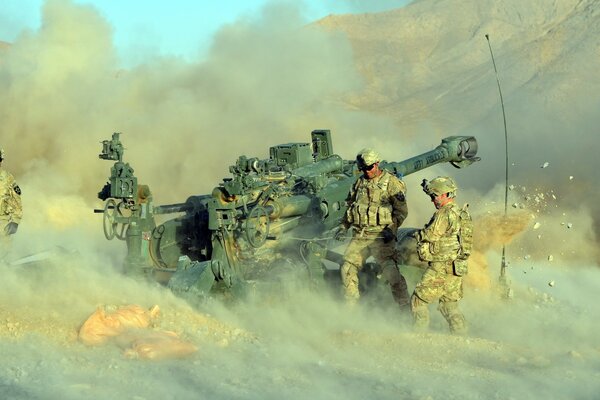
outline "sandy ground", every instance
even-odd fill
[[[326,293],[296,293],[283,299],[255,300],[225,305],[209,300],[197,311],[170,294],[165,288],[116,276],[114,272],[89,272],[72,261],[26,269],[5,266],[0,292],[0,386],[3,399],[74,399],[89,398],[158,399],[383,398],[434,399],[593,399],[600,387],[600,355],[598,295],[599,269],[593,268],[538,265],[534,269],[524,265],[512,266],[514,299],[500,301],[494,292],[467,290],[463,308],[470,324],[470,334],[464,337],[450,336],[443,320],[432,305],[432,325],[429,333],[412,333],[408,316],[401,316],[388,298],[365,302],[357,309],[348,310],[339,300]],[[161,305],[162,315],[155,328],[171,330],[198,346],[198,352],[186,359],[155,361],[127,359],[117,344],[90,349],[77,341],[77,330],[103,297],[107,303]]]

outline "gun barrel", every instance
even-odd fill
[[[327,158],[309,165],[304,166],[293,170],[293,174],[300,177],[307,178],[313,176],[323,175],[332,172],[341,170],[343,167],[343,161],[339,155],[333,155]]]
[[[449,162],[458,169],[480,160],[480,158],[476,156],[478,147],[476,139],[471,136],[452,136],[443,139],[441,144],[436,147],[435,149],[400,162],[381,162],[383,168],[393,171],[396,175],[405,176],[419,171],[433,165],[445,162]]]
[[[295,195],[297,196],[292,196],[270,200],[266,205],[265,208],[271,219],[277,219],[287,217],[291,217],[306,214],[310,208],[313,200],[310,196],[302,195]]]
[[[175,203],[177,204],[162,205],[156,206],[152,209],[154,214],[168,214],[182,212],[187,212],[193,210],[193,205],[186,203]]]

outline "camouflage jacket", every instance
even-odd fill
[[[461,226],[461,209],[456,203],[452,201],[443,206],[435,212],[430,221],[426,224],[424,228],[418,231],[417,236],[418,243],[417,248],[420,259],[424,261],[449,261],[457,259],[460,253],[461,247],[459,240],[459,233]]]
[[[392,174],[384,170],[381,175],[372,179],[366,179],[363,175],[358,179],[351,189],[346,200],[348,205],[348,209],[343,220],[343,225],[347,228],[354,226],[360,228],[370,228],[376,230],[380,230],[388,226],[395,233],[407,216],[408,212],[405,198],[406,186],[402,181]]]
[[[5,170],[0,168],[0,219],[4,221],[11,222],[20,223],[23,214],[21,198],[21,191],[12,174]]]

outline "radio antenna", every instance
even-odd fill
[[[487,41],[492,61],[496,79],[499,93],[504,125],[505,151],[505,185],[504,208],[504,216],[506,221],[508,206],[508,178],[509,176],[508,171],[509,165],[508,142],[508,138],[506,118],[505,110],[500,82],[494,56],[488,34],[484,34]],[[506,273],[507,264],[506,261],[506,245],[503,244],[502,249],[502,253],[500,274],[499,278],[500,290],[503,297],[508,298],[512,298],[512,290],[509,286],[509,282]]]

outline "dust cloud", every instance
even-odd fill
[[[482,163],[455,174],[460,182],[459,202],[470,202],[473,215],[480,219],[483,260],[477,276],[488,284],[467,283],[463,308],[471,327],[469,337],[448,336],[446,323],[432,305],[431,333],[413,333],[409,317],[398,312],[387,289],[352,311],[343,306],[338,292],[289,290],[285,298],[250,297],[233,305],[211,300],[195,309],[157,284],[132,280],[121,273],[124,244],[103,239],[100,216],[90,211],[101,205],[95,196],[108,177],[110,164],[97,158],[102,140],[119,130],[126,148],[125,160],[132,165],[141,183],[149,184],[159,205],[182,201],[192,194],[209,193],[240,154],[267,158],[269,145],[308,140],[311,129],[332,129],[335,150],[348,160],[360,147],[376,147],[387,160],[401,160],[434,148],[445,133],[459,133],[456,123],[423,122],[416,131],[400,125],[391,116],[367,112],[355,99],[369,89],[369,79],[354,66],[359,54],[345,35],[305,24],[300,7],[284,3],[269,4],[259,17],[242,19],[219,30],[206,59],[188,62],[173,58],[157,58],[130,69],[120,69],[109,26],[93,8],[64,0],[50,0],[44,6],[41,30],[25,32],[0,53],[0,136],[7,155],[2,165],[12,172],[23,190],[25,217],[13,242],[12,259],[42,252],[43,263],[1,266],[0,295],[0,390],[7,399],[45,399],[118,398],[149,399],[394,398],[424,399],[595,398],[600,380],[600,344],[597,339],[600,272],[595,264],[594,207],[569,208],[575,201],[562,187],[573,186],[569,193],[586,193],[590,173],[582,166],[571,180],[555,172],[553,179],[537,179],[559,164],[560,156],[531,158],[524,143],[515,157],[520,174],[510,194],[511,229],[497,231],[503,212],[503,187],[495,164],[500,155],[487,150],[494,165]],[[98,305],[159,305],[163,313],[157,328],[174,332],[198,346],[198,352],[187,359],[156,362],[126,359],[117,344],[91,349],[76,341],[79,327]],[[439,166],[406,178],[410,215],[406,226],[422,226],[434,210],[419,186],[420,179],[449,174],[446,167]],[[501,244],[507,244],[513,299],[501,303],[495,293]],[[491,114],[471,122],[473,135],[498,125]],[[509,107],[520,108],[526,99],[515,87]],[[411,291],[420,272],[407,271]],[[532,143],[534,135],[521,134],[523,142]],[[482,141],[499,149],[496,138]],[[538,166],[550,160],[548,169]]]
[[[72,256],[61,260],[56,259],[40,268],[6,268],[3,274],[0,315],[0,348],[4,357],[0,367],[0,382],[5,398],[17,399],[76,398],[199,398],[304,398],[308,395],[318,398],[462,398],[594,398],[600,360],[600,348],[595,334],[599,315],[595,304],[599,300],[596,287],[600,281],[598,270],[580,265],[576,275],[546,263],[520,263],[512,268],[527,271],[527,279],[512,283],[516,298],[500,303],[494,293],[467,289],[463,308],[470,321],[470,335],[465,337],[448,336],[446,323],[433,308],[431,333],[415,334],[409,328],[408,316],[400,316],[387,290],[377,299],[368,299],[359,309],[347,310],[338,299],[325,293],[293,291],[284,299],[248,299],[236,304],[206,303],[197,311],[161,287],[128,279],[112,269],[104,269],[83,257]],[[117,344],[90,349],[77,341],[77,330],[98,304],[132,304],[147,306],[160,303],[162,315],[158,328],[173,331],[198,346],[198,352],[186,359],[149,362],[127,359]],[[555,281],[553,288],[543,282]]]

